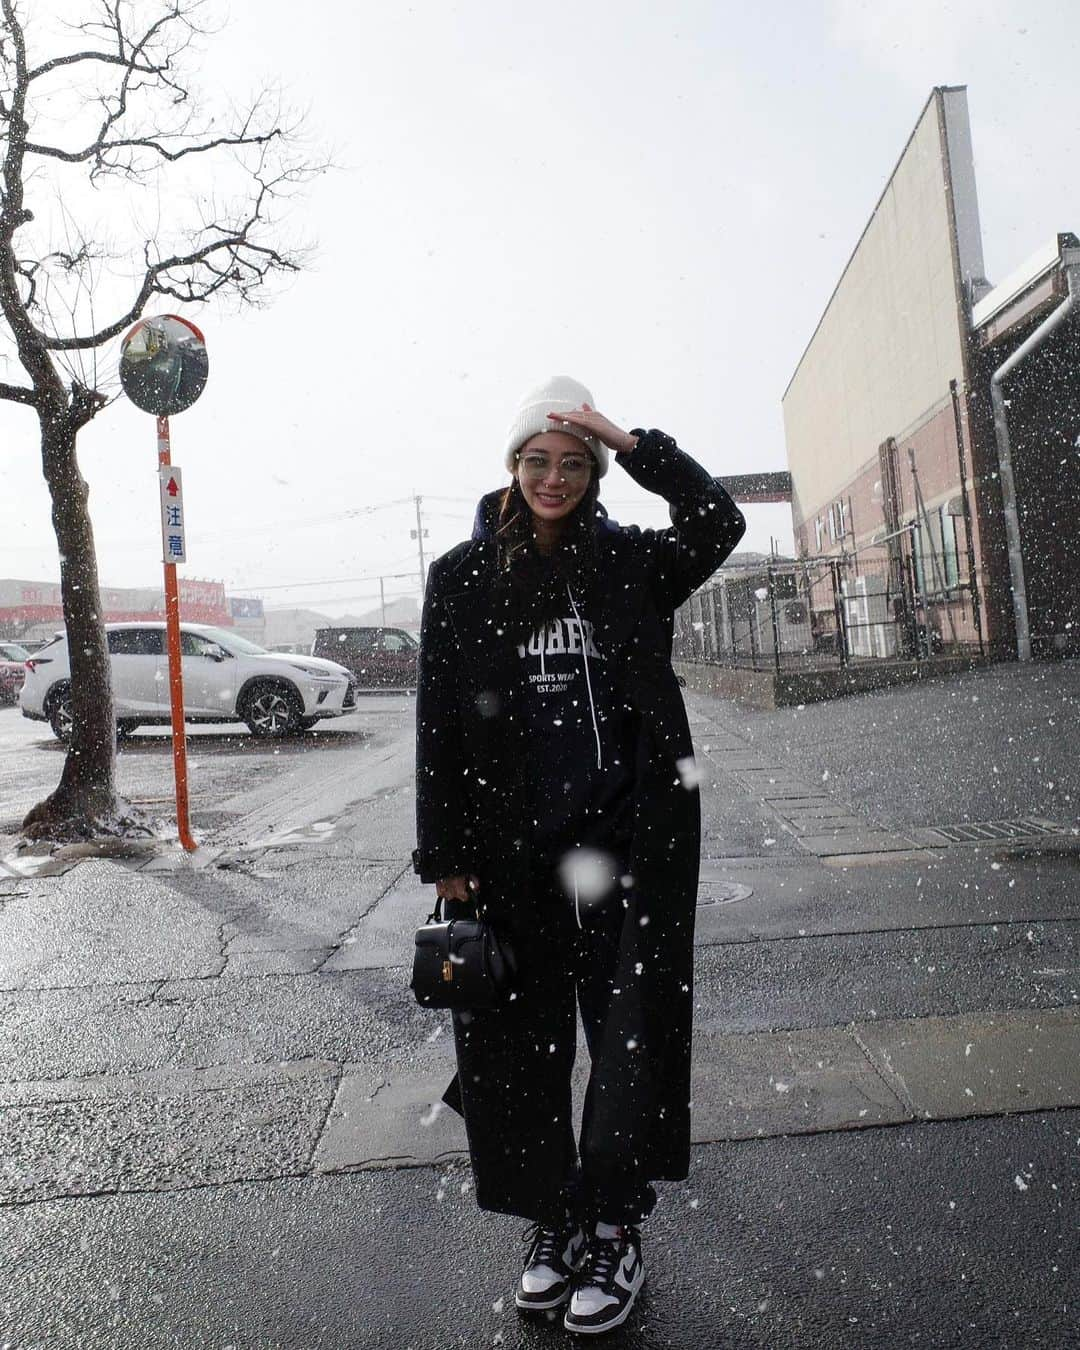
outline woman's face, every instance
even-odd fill
[[[519,452],[514,473],[529,508],[539,521],[556,522],[569,516],[585,496],[593,473],[594,461],[589,449],[576,437],[567,433],[553,431],[538,434],[529,439]]]

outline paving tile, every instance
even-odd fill
[[[846,1028],[730,1036],[705,1030],[696,1035],[692,1088],[692,1140],[698,1142],[859,1127],[909,1119],[910,1113],[871,1065]],[[351,1170],[438,1162],[468,1149],[461,1120],[438,1103],[453,1071],[450,1042],[444,1043],[441,1055],[424,1055],[421,1065],[396,1071],[364,1066],[347,1066],[312,1163],[317,1170]],[[574,1077],[578,1120],[587,1066],[587,1054],[581,1046]]]
[[[216,975],[222,964],[218,934],[221,915],[191,902],[150,875],[131,872],[111,861],[85,861],[38,894],[13,899],[0,908],[0,987],[8,989],[132,982],[161,978]]]
[[[321,969],[327,973],[348,970],[409,965],[412,961],[415,931],[427,916],[434,899],[433,889],[423,884],[410,870],[402,875],[396,882],[343,938],[337,951]]]
[[[846,1029],[828,1028],[742,1035],[722,1035],[707,1030],[697,1033],[692,1083],[693,1101],[692,1138],[696,1143],[892,1123],[910,1118],[910,1112],[879,1076]]]
[[[819,799],[796,800],[790,799],[785,800],[783,808],[784,814],[790,817],[801,816],[826,819],[832,816],[852,814],[852,808],[846,804],[823,797]]]
[[[247,979],[257,976],[285,974],[308,974],[320,967],[336,950],[332,947],[229,952],[226,966],[222,973],[222,979]]]
[[[692,1084],[692,1139],[705,1142],[864,1127],[924,1117],[937,1119],[1080,1104],[1080,1009],[1060,1010],[859,1023],[855,1026],[739,1034],[702,1026],[696,1032]],[[449,1038],[400,1068],[347,1065],[312,1164],[320,1171],[437,1162],[467,1149],[459,1117],[437,1104],[454,1069]],[[582,1052],[575,1073],[575,1095],[579,1111],[586,1057]]]
[[[865,826],[865,822],[857,817],[849,815],[841,815],[826,817],[814,817],[810,818],[789,816],[785,814],[786,823],[801,834],[825,835],[842,832],[848,834],[862,830]]]
[[[813,788],[803,780],[792,777],[784,773],[764,770],[740,770],[737,775],[740,780],[749,790],[766,799],[804,799],[813,793]]]
[[[961,1016],[862,1024],[855,1030],[858,1038],[883,1075],[920,1116],[940,1118],[1060,1107],[1080,1103],[1080,1009],[1067,1008],[984,1016]]]
[[[741,773],[747,771],[777,769],[782,766],[770,766],[768,762],[759,757],[740,751],[718,751],[710,749],[705,754],[721,768],[727,771]]]
[[[298,1064],[267,1066],[240,1065],[198,1070],[155,1070],[133,1076],[0,1085],[0,1203],[24,1202],[57,1196],[146,1189],[164,1190],[306,1171],[333,1093],[338,1066],[316,1060]]]
[[[827,868],[847,870],[854,867],[867,867],[908,862],[925,865],[930,854],[915,848],[907,850],[868,851],[861,853],[844,853],[822,855],[820,861]]]
[[[912,839],[885,831],[868,829],[802,835],[798,836],[798,843],[809,852],[821,857],[843,854],[852,855],[874,853],[886,853],[913,850]]]
[[[452,1059],[428,1064],[423,1070],[398,1077],[373,1066],[347,1065],[312,1162],[317,1172],[428,1163],[468,1152],[463,1120],[440,1101],[454,1071]]]

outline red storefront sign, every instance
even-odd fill
[[[0,582],[0,623],[26,624],[54,624],[59,631],[64,625],[59,589],[57,585],[23,586]],[[232,627],[234,622],[224,584],[220,582],[183,579],[179,583],[181,618],[186,621]],[[143,622],[164,620],[164,596],[147,590],[127,591],[112,588],[101,591],[105,622]]]

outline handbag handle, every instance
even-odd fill
[[[428,918],[427,923],[446,921],[445,897],[437,895],[434,908]],[[472,918],[479,918],[479,908],[477,903],[474,899],[466,902],[455,901],[455,903],[471,905],[473,910]],[[456,917],[466,917],[460,915]]]

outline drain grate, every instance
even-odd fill
[[[1034,817],[1008,821],[973,822],[961,825],[932,827],[919,832],[930,843],[936,838],[943,843],[975,843],[987,841],[1026,840],[1065,835],[1069,833],[1068,827]]]

